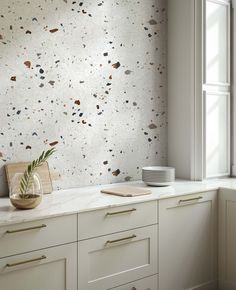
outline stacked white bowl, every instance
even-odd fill
[[[174,182],[175,178],[175,168],[171,167],[151,166],[150,167],[146,167],[142,168],[142,179],[147,185],[154,186],[166,186],[170,185]]]

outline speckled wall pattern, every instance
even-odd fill
[[[142,165],[164,165],[166,161],[167,130],[166,71],[166,0],[86,0],[82,1],[62,0],[0,0],[0,7],[0,192],[6,192],[5,180],[3,167],[8,162],[26,161],[36,157],[45,149],[55,145],[57,152],[50,160],[50,168],[59,172],[61,178],[54,181],[54,189],[76,187],[92,184],[106,183],[140,179]]]

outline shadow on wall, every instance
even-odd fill
[[[0,193],[0,197],[3,196],[9,195],[8,194],[8,189],[6,176],[5,171],[5,169],[3,165],[0,169],[0,176],[1,182]]]

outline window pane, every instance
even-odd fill
[[[229,82],[228,77],[228,41],[228,23],[227,19],[228,15],[228,6],[221,4],[208,1],[206,3],[206,83],[225,83]]]
[[[206,94],[206,100],[205,104],[206,108],[206,177],[215,176],[221,174],[228,173],[228,137],[228,125],[229,127],[228,118],[229,114],[228,107],[229,96],[221,94]]]

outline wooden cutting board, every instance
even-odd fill
[[[145,188],[134,187],[128,186],[119,186],[119,187],[104,189],[100,191],[103,193],[104,193],[108,194],[121,196],[126,197],[133,197],[138,196],[151,194],[151,191]]]
[[[46,161],[43,165],[36,169],[38,170],[34,171],[40,176],[42,185],[43,191],[44,194],[51,193],[53,190],[52,184],[51,177],[48,164]],[[8,188],[10,188],[10,184],[11,180],[16,173],[23,173],[27,167],[30,163],[31,162],[21,162],[17,163],[10,163],[5,165],[5,169],[7,178]]]

